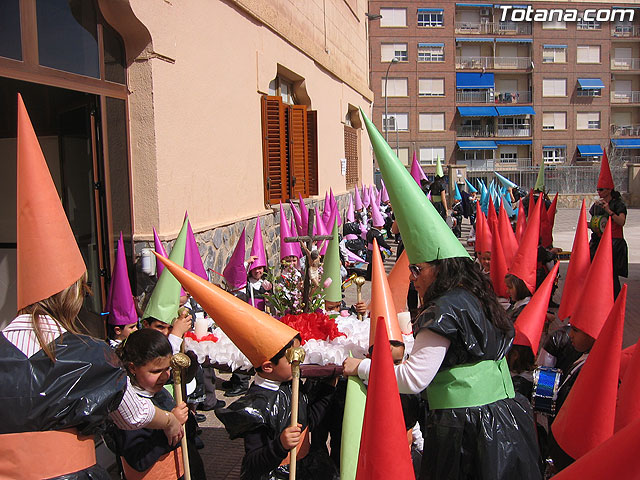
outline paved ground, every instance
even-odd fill
[[[213,412],[206,412],[207,418],[206,423],[201,424],[203,431],[202,438],[206,447],[200,452],[207,468],[207,475],[209,480],[230,480],[239,478],[240,464],[244,452],[242,440],[229,441],[227,433],[218,421]],[[629,290],[624,337],[624,343],[625,347],[637,341],[640,333],[640,296],[636,296],[640,286],[640,210],[629,210],[629,216],[625,230],[625,236],[629,245],[629,277],[627,281]],[[579,212],[579,210],[564,209],[557,212],[554,230],[554,245],[567,250],[571,249]],[[353,303],[355,296],[355,287],[350,287],[346,292],[347,301]],[[368,299],[370,295],[370,287],[368,282],[363,289],[363,298]],[[560,271],[563,276],[566,272],[567,262],[562,262]],[[219,391],[218,398],[228,401],[233,400],[223,397],[223,392]],[[555,299],[559,301],[562,293],[557,291]],[[389,270],[393,264],[389,260],[385,265]],[[464,225],[464,232],[468,231],[468,225]],[[221,375],[221,378],[228,378],[228,375]]]

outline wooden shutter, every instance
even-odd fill
[[[307,111],[307,119],[308,169],[308,195],[318,195],[318,171],[318,151],[317,128],[317,111]]]
[[[289,165],[289,189],[291,198],[297,198],[299,193],[304,197],[309,196],[308,181],[308,169],[307,118],[305,105],[293,105],[288,107],[289,113],[288,123]]]
[[[262,120],[263,166],[265,201],[266,205],[276,204],[280,201],[286,201],[289,197],[289,190],[287,166],[286,141],[285,107],[279,96],[263,96],[261,101],[262,111]]]
[[[353,188],[358,182],[358,154],[357,141],[358,137],[356,128],[345,125],[344,128],[344,139],[345,157],[347,161],[346,168],[346,187],[349,189]]]

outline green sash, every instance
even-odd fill
[[[441,195],[432,195],[431,197],[431,201],[434,202],[441,202],[442,200],[442,199]]]
[[[422,395],[428,399],[430,409],[439,409],[462,408],[486,405],[502,399],[515,397],[515,393],[507,363],[505,358],[499,361],[489,360],[456,366],[438,373]]]

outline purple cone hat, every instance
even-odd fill
[[[223,271],[223,276],[225,280],[228,290],[232,291],[240,289],[247,285],[247,273],[244,264],[246,250],[245,249],[245,229],[243,229],[237,243],[233,253]]]
[[[299,258],[301,258],[303,254],[302,255],[302,250],[300,245],[299,242],[295,242],[292,244],[294,247],[295,255]],[[291,221],[291,227],[290,232],[293,232],[295,226],[293,218]]]
[[[379,208],[379,205],[374,202],[372,204],[372,225],[376,227],[380,226],[384,226],[385,223]]]
[[[128,275],[122,232],[120,232],[116,255],[106,307],[109,314],[108,323],[115,326],[122,326],[137,323],[138,319]]]
[[[417,159],[416,153],[414,150],[413,154],[413,158],[411,168],[411,175],[416,182],[419,186],[421,185],[420,180],[421,182],[421,179],[426,177]]]
[[[308,232],[308,223],[309,215],[308,210],[304,201],[300,193],[299,194],[299,203],[301,219],[301,223],[300,227],[301,231],[301,235],[306,235]]]
[[[346,218],[347,222],[354,222],[355,220],[354,206],[351,194],[347,194],[349,195],[349,201],[347,210],[346,214]]]
[[[363,199],[362,197],[363,206],[366,208],[368,208],[371,203],[369,192],[368,187],[367,189],[364,185],[363,188]]]
[[[390,201],[389,197],[384,181],[380,181],[382,182],[382,186],[381,201],[384,202],[388,202]]]
[[[160,240],[155,227],[153,227],[154,239],[154,250],[159,254],[166,258],[168,257],[165,248]],[[156,277],[159,278],[164,268],[164,264],[156,258]]]
[[[259,267],[266,267],[267,263],[266,260],[266,256],[259,217],[257,217],[252,246],[250,256],[254,256],[257,257],[255,261],[249,265],[249,271]]]
[[[298,209],[292,201],[290,201],[290,205],[293,216],[293,218],[295,221],[295,231],[299,234],[297,235],[302,235],[301,229],[302,225],[302,220],[300,211]]]
[[[340,213],[338,208],[337,201],[336,201],[331,188],[330,189],[330,202],[332,210],[332,211],[336,212],[336,217],[338,222],[338,226],[342,225],[342,221]]]
[[[285,242],[285,238],[293,236],[291,233],[282,204],[280,202],[280,259],[293,255],[297,255],[295,248],[295,243]]]
[[[328,192],[325,192],[325,198],[323,206],[322,219],[325,224],[326,225],[328,221],[331,216],[332,209],[332,205],[330,201]]]
[[[321,235],[330,235],[333,233],[329,230],[328,225],[333,225],[336,221],[337,211],[333,210],[330,218],[329,223],[324,225],[323,232]],[[328,247],[331,242],[332,241],[326,240],[320,242],[321,246],[320,251],[320,255],[325,255]]]
[[[357,185],[355,187],[355,204],[354,206],[356,211],[359,211],[363,209],[363,204],[359,189]]]
[[[208,281],[208,277],[199,252],[198,246],[196,241],[189,220],[187,223],[187,236],[185,249],[184,268],[204,279]]]

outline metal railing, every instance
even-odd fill
[[[488,90],[476,92],[477,91],[472,91],[456,90],[456,102],[465,103],[494,103],[494,90]]]
[[[636,70],[640,69],[640,58],[611,58],[611,64],[610,68],[613,70]]]
[[[456,56],[456,69],[494,69],[494,57],[486,57],[464,56]]]
[[[531,57],[505,57],[495,56],[494,59],[494,69],[527,69],[531,67]]]
[[[514,127],[502,126],[498,125],[497,132],[497,136],[504,137],[526,137],[531,135],[531,129],[529,125],[525,125],[518,127]]]
[[[458,137],[487,137],[494,136],[495,130],[493,125],[473,126],[463,126],[465,125],[457,127],[456,133]]]
[[[495,103],[531,103],[532,99],[531,91],[518,91],[514,92],[495,92]]]
[[[532,30],[531,23],[519,22],[455,22],[455,33],[464,34],[485,34],[508,35],[526,35],[531,34]]]
[[[632,25],[620,25],[614,26],[611,30],[611,36],[616,37],[640,37],[640,26]]]
[[[611,136],[618,137],[633,137],[640,136],[640,124],[626,125],[619,125],[611,124],[610,129]]]
[[[640,163],[640,156],[620,156],[618,157],[622,162],[627,163]]]
[[[626,103],[640,103],[640,91],[612,91],[610,99],[611,103],[617,103],[615,104]]]

